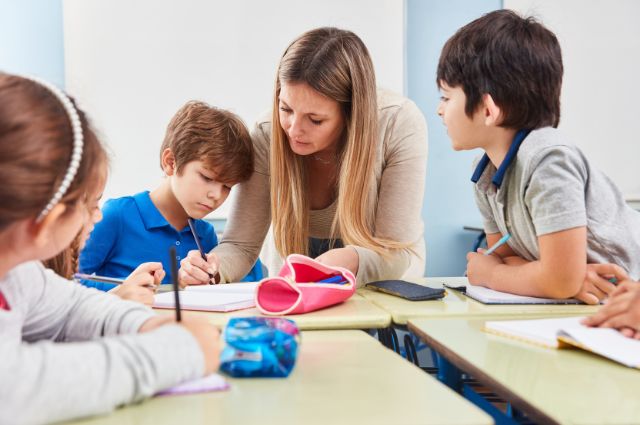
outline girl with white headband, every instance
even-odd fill
[[[147,307],[75,284],[44,268],[40,261],[54,256],[67,247],[90,218],[86,195],[104,183],[107,158],[103,148],[81,113],[67,96],[48,83],[0,73],[0,227],[0,401],[0,423],[34,423],[55,422],[109,411],[119,405],[138,401],[162,389],[216,371],[218,363],[218,331],[205,321],[187,317],[178,325],[171,316],[157,316]]]

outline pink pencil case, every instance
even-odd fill
[[[301,314],[324,308],[343,302],[352,296],[356,289],[356,280],[354,275],[347,269],[325,265],[303,255],[292,254],[287,257],[278,276],[265,278],[259,282],[256,292],[256,306],[263,314],[272,315]]]

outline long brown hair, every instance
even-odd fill
[[[58,275],[71,280],[74,274],[78,272],[79,266],[80,244],[80,234],[71,242],[70,246],[65,249],[57,255],[47,260],[43,261],[45,267],[53,270]]]
[[[377,191],[373,169],[377,159],[378,131],[378,115],[376,85],[374,69],[368,50],[360,38],[352,32],[335,28],[325,27],[312,30],[300,36],[288,47],[282,57],[277,71],[273,101],[272,128],[270,154],[271,192],[271,212],[273,219],[273,230],[276,248],[283,257],[291,253],[308,253],[308,237],[310,201],[307,192],[308,179],[303,157],[295,154],[291,149],[279,118],[279,97],[282,83],[305,83],[316,91],[340,104],[345,124],[344,141],[339,152],[340,164],[337,187],[337,209],[332,228],[333,238],[339,234],[344,243],[365,247],[385,256],[388,248],[404,248],[409,245],[374,236],[374,225],[377,200]]]
[[[70,120],[63,106],[53,93],[40,84],[28,79],[0,72],[0,183],[0,230],[19,220],[31,217],[35,219],[51,199],[58,188],[69,166],[73,145],[73,135]],[[84,146],[78,170],[68,189],[60,202],[68,206],[70,212],[76,207],[85,207],[77,201],[84,201],[88,192],[100,182],[107,159],[106,152],[89,125],[83,112],[76,107],[81,121],[84,138]]]

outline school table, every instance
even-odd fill
[[[359,329],[367,329],[388,328],[391,323],[391,315],[380,307],[358,294],[354,294],[351,298],[343,303],[313,312],[304,314],[283,316],[296,322],[299,328],[305,330]],[[204,317],[217,327],[223,328],[231,317],[262,316],[256,308],[252,308],[225,313],[190,311],[184,313]],[[174,310],[156,309],[157,313],[174,314]]]
[[[450,386],[468,396],[470,391],[460,373],[465,373],[492,390],[535,423],[594,424],[625,424],[640,423],[640,370],[628,368],[585,351],[576,349],[552,349],[484,332],[484,320],[448,319],[430,319],[410,319],[407,327],[441,355],[440,377]]]
[[[489,416],[438,381],[383,347],[373,338],[361,331],[348,330],[344,331],[303,331],[298,361],[289,378],[248,378],[240,379],[228,378],[231,388],[227,391],[194,395],[154,398],[137,405],[122,408],[108,415],[75,422],[76,425],[143,425],[184,424],[194,425],[237,424],[319,425],[336,424],[472,424],[493,424]]]
[[[458,291],[446,288],[447,293],[443,299],[427,301],[410,301],[397,297],[366,288],[358,289],[358,293],[391,314],[393,324],[404,326],[408,320],[418,318],[468,318],[466,319],[493,317],[531,318],[549,316],[572,316],[593,314],[599,306],[581,305],[486,305],[467,297]],[[435,288],[442,288],[444,282],[453,285],[467,284],[468,280],[464,277],[436,277],[432,278],[413,279],[412,282]]]

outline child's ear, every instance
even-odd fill
[[[46,246],[50,241],[52,230],[60,221],[60,219],[66,211],[67,207],[64,203],[57,203],[51,210],[41,221],[33,221],[30,227],[30,231],[35,245],[39,248]]]
[[[482,109],[486,126],[498,126],[502,121],[502,113],[501,109],[494,101],[490,94],[484,94],[482,98],[483,100],[483,105]]]
[[[163,170],[167,176],[172,176],[176,171],[176,164],[175,157],[173,153],[170,148],[166,148],[161,155],[161,162]]]

